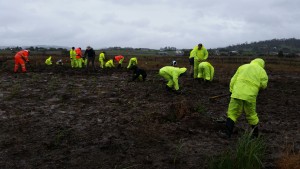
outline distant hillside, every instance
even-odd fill
[[[248,43],[247,42],[242,44],[233,45],[223,48],[219,48],[214,50],[214,52],[223,54],[226,53],[230,55],[278,55],[278,53],[281,53],[287,56],[293,57],[299,55],[300,51],[300,39],[290,38],[292,39],[275,39],[263,41]]]

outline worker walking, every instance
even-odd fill
[[[70,53],[70,55],[71,67],[73,68],[77,67],[76,60],[76,56],[75,47],[72,47],[69,53]]]
[[[22,50],[18,52],[17,52],[14,57],[15,63],[14,68],[14,72],[17,73],[19,66],[20,63],[21,67],[23,73],[27,72],[25,65],[25,63],[29,63],[29,59],[28,58],[30,54],[30,51],[28,50]]]
[[[208,62],[201,62],[198,67],[198,72],[197,77],[200,81],[200,79],[204,79],[204,81],[212,81],[214,76],[214,67]]]
[[[169,91],[173,90],[177,91],[179,90],[179,86],[178,81],[179,76],[185,73],[187,69],[185,67],[181,68],[172,66],[165,66],[159,70],[159,75],[165,78],[168,82],[166,86],[166,89]]]
[[[206,48],[200,43],[201,44],[199,44],[193,48],[193,49],[190,54],[190,58],[194,58],[194,69],[193,76],[195,80],[197,78],[198,70],[199,67],[198,66],[201,62],[205,61],[208,57],[208,52]]]
[[[122,64],[124,60],[124,56],[120,55],[115,56],[114,58],[118,63],[118,64],[117,68],[121,68],[122,66]]]
[[[75,49],[76,55],[76,67],[78,68],[82,68],[82,52],[80,47],[79,47]]]
[[[127,69],[129,69],[133,66],[137,66],[138,62],[137,63],[137,58],[136,57],[132,57],[129,61],[129,63],[127,67]]]
[[[52,56],[50,56],[46,59],[45,64],[48,65],[52,65],[52,60],[51,62]]]
[[[115,67],[114,62],[113,64],[113,59],[108,60],[105,64],[105,68],[110,68]]]
[[[253,136],[258,136],[258,129],[257,125],[259,120],[256,110],[256,98],[260,89],[264,89],[267,87],[268,79],[267,73],[264,69],[265,63],[263,59],[258,58],[251,61],[250,64],[245,64],[239,67],[234,75],[231,79],[230,84],[231,99],[228,107],[227,116],[226,126],[227,130],[227,136],[230,138],[232,134],[234,126],[237,120],[242,113],[245,112],[248,123],[252,126],[253,130]]]
[[[102,68],[103,70],[104,66],[105,54],[105,53],[103,50],[99,55],[99,62],[100,68]]]

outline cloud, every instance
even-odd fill
[[[42,45],[83,46],[91,45],[95,48],[99,48],[112,46],[131,47],[141,47],[158,48],[168,46],[173,46],[179,48],[190,48],[201,41],[207,48],[225,47],[233,44],[277,38],[300,38],[299,29],[300,25],[299,21],[300,11],[296,8],[300,6],[300,1],[294,0],[289,1],[277,0],[266,0],[262,1],[256,0],[250,1],[242,0],[238,1],[230,0],[225,1],[221,0],[204,1],[200,0],[192,0],[188,1],[180,0],[103,0],[99,1],[95,0],[78,1],[64,0],[41,1],[37,0],[29,0],[25,1],[17,0],[12,0],[5,2],[0,2],[0,20],[1,18],[0,33],[1,38],[0,46],[5,45]]]

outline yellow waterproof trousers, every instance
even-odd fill
[[[251,125],[257,125],[259,121],[256,110],[256,103],[254,102],[249,102],[247,101],[234,98],[231,98],[228,108],[227,117],[236,122],[237,120],[243,112],[245,112],[247,121]]]

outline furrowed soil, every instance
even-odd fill
[[[15,168],[26,169],[67,168],[74,169],[81,168],[126,169],[168,169],[172,168],[181,169],[193,169],[206,168],[210,158],[230,149],[234,149],[240,135],[249,128],[244,115],[239,118],[233,138],[229,140],[222,138],[220,133],[225,129],[226,112],[230,98],[228,95],[211,101],[210,97],[229,93],[229,82],[239,65],[250,62],[244,59],[238,63],[226,63],[217,59],[212,60],[215,70],[215,77],[212,83],[199,82],[187,76],[180,77],[179,84],[182,90],[180,95],[165,90],[166,81],[157,75],[159,68],[170,63],[167,61],[158,59],[150,66],[151,61],[141,58],[139,64],[147,70],[148,76],[145,82],[140,81],[128,82],[132,74],[125,69],[99,70],[89,73],[84,70],[74,70],[67,65],[61,66],[53,65],[47,67],[41,64],[33,64],[30,69],[27,65],[28,73],[12,73],[13,67],[13,61],[4,62],[9,66],[2,69],[0,75],[0,168],[7,169]],[[257,101],[257,111],[260,119],[259,131],[266,140],[267,148],[266,156],[263,160],[263,168],[276,168],[281,158],[289,146],[299,160],[300,140],[299,124],[300,120],[300,93],[300,71],[299,62],[290,61],[285,63],[275,62],[268,63],[267,59],[266,64],[266,70],[269,76],[269,81],[267,89],[260,92]]]

